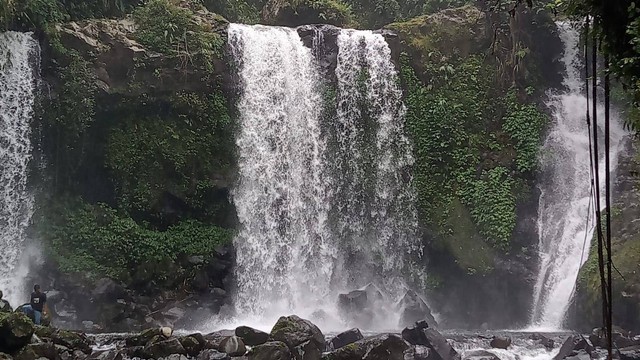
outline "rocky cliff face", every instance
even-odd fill
[[[213,13],[194,7],[173,7],[159,11],[150,7],[122,20],[90,20],[59,25],[44,41],[43,75],[50,88],[42,105],[43,152],[50,165],[45,170],[48,190],[41,210],[42,234],[52,255],[41,278],[60,294],[55,311],[61,320],[93,326],[122,329],[150,324],[173,324],[189,317],[187,310],[217,312],[228,303],[232,285],[233,256],[218,257],[212,249],[228,243],[237,224],[228,191],[235,177],[234,102],[237,90],[233,61],[226,50],[226,21]],[[437,178],[437,186],[452,192],[446,203],[423,197],[421,218],[429,262],[427,279],[418,283],[433,301],[434,309],[453,327],[505,327],[526,321],[536,264],[535,247],[537,243],[534,222],[538,200],[534,188],[535,169],[520,171],[514,163],[519,150],[503,125],[522,106],[539,107],[545,89],[557,82],[557,65],[551,60],[561,52],[549,16],[523,13],[515,20],[488,14],[475,7],[469,6],[390,25],[383,30],[402,76],[418,163],[430,167],[420,176]],[[448,117],[462,136],[456,146],[470,146],[468,166],[460,170],[466,182],[438,176],[460,165],[454,161],[436,165],[425,160],[421,131],[440,132],[427,122],[434,115],[442,125]],[[484,230],[477,209],[502,215],[498,206],[462,192],[464,186],[486,186],[485,191],[495,190],[488,174],[498,166],[508,188],[502,192],[510,204],[504,212],[513,219],[513,226],[504,230],[506,245],[500,245]],[[336,66],[338,29],[329,25],[303,25],[297,29],[304,43],[311,48],[316,32],[324,33],[319,65],[329,78]],[[274,23],[291,26],[305,23],[304,19],[278,16]],[[153,24],[177,23],[180,30],[152,26],[145,21],[151,19]],[[452,148],[428,148],[428,153],[452,154]],[[81,309],[83,297],[93,299],[91,311]],[[118,293],[103,295],[103,286]],[[107,250],[101,242],[117,244]],[[432,106],[442,101],[444,110]],[[67,276],[84,272],[86,276]]]
[[[620,156],[614,188],[611,218],[613,276],[613,324],[632,331],[640,330],[640,248],[640,209],[638,205],[640,201],[640,162],[638,156],[638,140],[630,140]],[[596,242],[594,238],[589,258],[581,270],[576,289],[576,295],[573,306],[569,314],[570,321],[573,326],[585,330],[589,330],[602,322],[602,313]]]

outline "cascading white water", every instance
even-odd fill
[[[31,131],[30,123],[32,118],[35,95],[36,70],[32,61],[33,57],[38,55],[38,44],[30,34],[14,32],[0,33],[0,289],[12,304],[18,304],[25,298],[24,279],[25,274],[19,271],[19,262],[26,236],[26,230],[33,212],[33,198],[27,188],[27,176],[32,147],[30,139]]]
[[[543,145],[541,162],[544,179],[540,186],[541,192],[538,213],[538,223],[540,258],[540,267],[534,291],[534,301],[531,324],[536,328],[561,329],[572,297],[579,270],[588,257],[594,222],[594,207],[591,196],[589,137],[586,119],[587,102],[581,76],[581,49],[579,41],[579,32],[568,23],[563,22],[558,24],[559,31],[564,47],[563,61],[566,73],[563,82],[565,89],[563,93],[551,97],[549,105],[553,110],[553,126]],[[615,172],[618,155],[626,134],[616,113],[612,111],[611,132],[611,171]],[[600,164],[601,193],[604,197],[604,151],[597,155],[597,160]],[[598,106],[599,127],[603,126],[604,106]],[[600,128],[600,137],[604,133]],[[602,136],[600,143],[605,143]],[[601,203],[604,207],[604,198]]]
[[[237,249],[237,284],[236,307],[242,313],[270,319],[291,312],[305,316],[318,309],[333,312],[338,292],[363,286],[370,282],[398,287],[403,285],[401,273],[406,263],[405,254],[418,249],[419,236],[409,169],[413,162],[410,143],[404,134],[404,113],[397,73],[391,60],[391,52],[383,36],[367,31],[342,30],[338,38],[337,91],[337,106],[335,119],[326,120],[323,110],[334,105],[324,103],[322,91],[325,87],[316,63],[317,50],[306,48],[295,29],[233,24],[229,28],[230,45],[237,63],[241,92],[238,102],[239,132],[237,137],[239,177],[232,194],[240,223],[240,230],[234,241]]]
[[[400,290],[404,285],[400,274],[409,253],[418,249],[418,225],[410,168],[413,164],[412,147],[404,132],[404,121],[405,108],[402,102],[402,92],[398,85],[398,74],[391,60],[391,50],[382,35],[368,31],[342,30],[337,39],[339,49],[336,72],[338,84],[338,97],[337,118],[334,127],[337,143],[335,175],[339,195],[334,198],[338,211],[336,232],[345,244],[350,245],[348,253],[352,258],[356,255],[364,259],[359,261],[361,268],[345,266],[346,270],[357,270],[351,277],[359,280],[350,285],[362,286],[369,282],[383,282],[387,289]]]
[[[238,296],[236,305],[245,312],[258,313],[311,306],[329,289],[335,251],[327,229],[328,205],[328,191],[324,177],[324,158],[326,146],[321,135],[319,122],[323,99],[319,91],[319,75],[315,68],[311,49],[305,47],[295,29],[231,24],[228,30],[232,51],[239,64],[239,73],[242,90],[238,103],[240,129],[237,139],[239,154],[239,178],[232,194],[241,227],[236,239]]]

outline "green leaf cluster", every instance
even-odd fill
[[[83,272],[94,278],[106,276],[128,283],[136,269],[144,264],[167,261],[175,262],[179,259],[194,255],[209,256],[218,245],[225,244],[231,240],[232,234],[229,230],[191,220],[183,221],[163,231],[152,228],[144,224],[139,224],[125,214],[120,213],[104,204],[90,205],[78,200],[61,200],[48,211],[54,211],[56,215],[50,218],[42,230],[46,231],[47,238],[50,243],[51,256],[58,262],[61,272]]]
[[[127,114],[119,126],[112,129],[108,135],[106,154],[106,165],[109,169],[115,184],[120,207],[129,211],[159,214],[162,196],[167,192],[185,200],[190,207],[199,210],[205,215],[214,210],[206,203],[207,195],[216,188],[216,174],[223,173],[229,169],[233,156],[234,147],[232,133],[233,129],[225,100],[221,92],[217,91],[207,95],[185,92],[179,93],[173,97],[169,108],[164,112],[156,108],[164,105],[152,103],[136,112],[129,112],[128,108],[123,109],[123,113]]]
[[[213,31],[210,25],[196,23],[193,18],[194,13],[192,9],[176,5],[172,0],[149,0],[145,5],[135,9],[133,16],[137,25],[136,37],[139,42],[152,50],[173,56],[182,60],[183,65],[196,63],[204,65],[206,69],[213,70],[213,59],[221,53],[224,41],[221,35]]]
[[[420,214],[425,225],[446,239],[455,234],[469,234],[477,231],[487,243],[501,251],[508,251],[516,220],[516,205],[523,197],[519,192],[528,187],[523,185],[537,162],[537,150],[541,142],[546,116],[533,105],[518,100],[513,90],[504,94],[496,85],[495,67],[482,56],[475,55],[463,59],[449,60],[434,50],[430,55],[430,61],[423,64],[424,71],[420,79],[405,55],[402,59],[401,73],[406,91],[405,100],[407,107],[407,126],[413,138],[416,161],[414,168],[414,184],[418,194]],[[470,223],[461,219],[451,220],[461,216],[470,216],[477,230],[460,230],[455,227]],[[484,263],[473,268],[486,267]],[[460,209],[461,203],[468,211]]]

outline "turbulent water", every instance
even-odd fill
[[[26,237],[25,233],[33,211],[33,199],[27,188],[28,165],[31,158],[30,123],[32,119],[37,71],[32,60],[38,51],[38,44],[30,34],[14,32],[0,33],[0,251],[0,287],[9,301],[15,304],[23,300],[25,291],[23,282],[26,271],[20,267],[20,259]]]
[[[382,35],[366,31],[342,30],[338,38],[337,89],[321,76],[316,61],[323,49],[305,47],[295,29],[232,24],[229,28],[230,45],[237,63],[241,93],[237,104],[240,122],[237,144],[239,159],[239,177],[232,194],[241,226],[235,242],[237,249],[237,287],[236,306],[241,313],[272,317],[292,312],[305,316],[318,309],[333,312],[338,292],[358,288],[372,282],[384,288],[392,284],[398,291],[404,284],[401,273],[408,260],[402,255],[410,248],[417,252],[417,219],[410,182],[411,148],[403,129],[404,109],[390,50]],[[313,44],[322,44],[321,34]]]
[[[581,266],[587,259],[594,227],[594,208],[592,197],[590,169],[589,136],[585,118],[587,105],[581,72],[583,68],[578,32],[568,23],[558,23],[559,30],[564,46],[564,54],[562,60],[565,67],[564,92],[551,97],[549,105],[553,109],[554,123],[542,149],[542,167],[544,180],[540,186],[541,191],[538,214],[539,247],[541,260],[538,278],[535,288],[532,326],[550,329],[559,329],[563,327],[563,323],[572,298],[578,273]],[[620,150],[625,133],[616,114],[612,112],[611,131],[611,168],[614,172],[617,164],[617,155]],[[597,155],[600,164],[601,194],[604,197],[604,151]],[[599,126],[603,127],[604,111],[603,106],[598,106]],[[600,128],[600,144],[604,144],[603,128]]]

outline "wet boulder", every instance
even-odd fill
[[[593,346],[585,339],[582,336],[576,335],[567,338],[563,344],[560,348],[557,354],[554,356],[553,360],[561,360],[573,355],[577,355],[578,351],[583,350],[590,354],[593,350]]]
[[[34,323],[25,315],[18,312],[14,312],[12,313],[0,313],[0,352],[13,353],[29,343],[34,332]]]
[[[428,323],[425,320],[417,322],[413,325],[407,327],[403,330],[401,334],[403,339],[413,345],[425,345],[426,343],[425,335],[423,330],[429,327]]]
[[[35,360],[41,358],[45,358],[51,360],[58,360],[59,356],[56,348],[53,343],[46,343],[42,342],[42,343],[29,344],[24,347],[15,355],[14,360]]]
[[[170,336],[171,332],[166,329],[170,328],[149,328],[151,329],[146,329],[134,336],[127,338],[125,341],[127,347],[144,346],[151,341],[154,337],[162,337],[166,338]]]
[[[286,317],[280,317],[273,328],[270,335],[273,340],[283,342],[291,349],[307,341],[311,341],[320,351],[324,351],[325,343],[324,336],[318,327],[309,321],[294,315]]]
[[[193,335],[187,336],[179,338],[180,343],[183,347],[189,356],[197,356],[204,347],[205,341],[201,334],[197,334],[203,339],[199,340],[195,334]]]
[[[326,354],[322,358],[322,360],[404,360],[405,353],[410,347],[400,336],[393,334],[382,334],[365,338],[354,343],[350,344]]]
[[[203,337],[206,342],[203,348],[209,349],[213,349],[218,350],[222,341],[230,336],[234,336],[236,332],[228,330],[221,330],[204,335]]]
[[[565,358],[567,360],[591,360],[591,355],[588,353],[583,349],[582,349]]]
[[[270,341],[252,348],[248,355],[248,360],[292,360],[293,358],[288,346],[284,342],[278,341]]]
[[[243,341],[240,337],[234,335],[226,338],[222,340],[219,346],[218,350],[227,354],[231,356],[241,356],[246,353],[246,349],[245,345]]]
[[[509,337],[504,337],[494,336],[490,342],[490,346],[493,348],[504,349],[508,349],[512,342],[512,339]]]
[[[418,321],[424,320],[433,325],[437,325],[436,321],[432,314],[430,309],[424,300],[413,290],[408,290],[400,301],[396,305],[396,310],[401,314],[398,326],[403,327],[408,326]]]
[[[162,340],[154,342],[154,341],[151,342],[144,347],[144,354],[147,355],[146,358],[150,358],[157,359],[162,357],[166,357],[173,354],[181,354],[186,355],[187,353],[185,349],[177,338],[170,338],[168,339]]]
[[[13,360],[13,358],[9,355],[5,353],[1,352],[0,353],[0,360]]]
[[[640,360],[640,345],[635,345],[633,346],[621,348],[619,350],[619,355],[621,360]]]
[[[358,313],[364,311],[368,307],[369,303],[367,291],[363,290],[355,290],[345,294],[339,294],[338,299],[338,307],[341,313],[348,315],[349,314]]]
[[[550,350],[554,348],[555,346],[555,341],[541,334],[537,333],[533,334],[529,337],[529,338],[538,342],[538,343],[542,345],[546,348]]]
[[[90,356],[85,359],[87,360],[123,360],[123,355],[120,351],[116,350],[108,350],[106,351],[94,351]],[[76,356],[74,356],[75,359],[80,359]]]
[[[350,344],[363,339],[364,337],[358,328],[355,328],[348,330],[337,335],[329,341],[329,343],[331,350],[335,350],[343,347]]]
[[[214,349],[207,349],[200,352],[196,359],[199,360],[230,360],[231,358],[229,355],[218,351]]]
[[[292,350],[292,354],[295,360],[320,360],[321,358],[322,352],[315,343],[310,340],[297,346]]]
[[[427,346],[416,345],[418,346],[413,346],[406,350],[404,354],[404,360],[434,360],[431,356],[431,351]]]
[[[500,360],[500,358],[496,355],[486,350],[471,350],[473,351],[468,351],[464,353],[464,355],[463,359],[466,360]]]
[[[269,334],[253,328],[245,326],[241,326],[235,329],[235,335],[239,337],[243,340],[246,345],[253,346],[259,345],[263,344],[269,340]]]
[[[53,342],[54,344],[64,346],[70,349],[75,350],[79,350],[86,354],[91,354],[92,350],[91,346],[93,342],[89,340],[86,335],[79,333],[67,330],[60,329],[56,329],[48,336]]]

